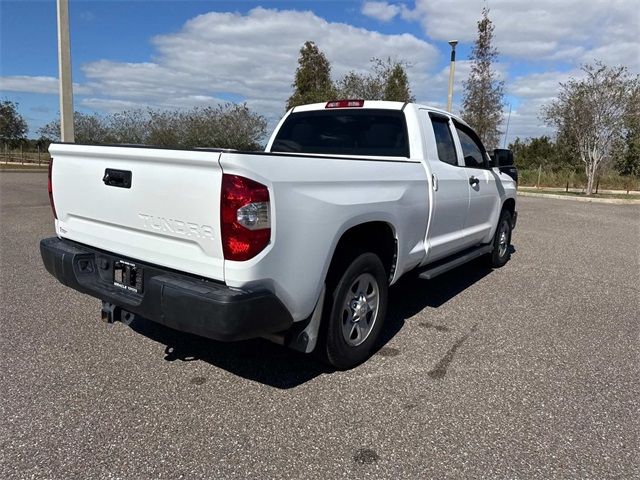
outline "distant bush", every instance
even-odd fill
[[[228,103],[210,107],[197,107],[186,110],[130,110],[105,116],[76,112],[74,117],[75,139],[76,143],[107,144],[143,144],[156,146],[182,148],[208,147],[213,148],[229,148],[241,150],[259,150],[266,133],[267,122],[263,116],[250,111],[246,105]],[[56,120],[42,127],[38,132],[42,138],[52,142],[60,139],[60,121]]]
[[[566,188],[568,183],[569,188],[585,189],[587,184],[587,178],[585,173],[581,171],[563,170],[547,170],[543,169],[540,175],[540,184],[537,186],[539,169],[525,169],[519,171],[519,185],[526,186],[553,187],[562,188]],[[609,172],[600,176],[597,181],[599,189],[612,190],[631,190],[635,191],[640,190],[640,178],[631,176],[627,176],[621,175],[615,172]]]

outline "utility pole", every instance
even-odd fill
[[[71,70],[69,27],[68,0],[57,0],[58,46],[59,78],[60,95],[61,135],[62,142],[74,142],[73,96]]]
[[[449,79],[448,95],[447,104],[447,111],[451,112],[452,107],[453,91],[454,80],[455,64],[455,48],[458,42],[457,40],[452,40],[448,42],[450,44],[451,48],[450,66]]]

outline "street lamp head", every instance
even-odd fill
[[[455,48],[458,43],[458,41],[456,40],[452,40],[448,42],[449,44],[452,48],[452,49],[456,49]]]

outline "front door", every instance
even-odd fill
[[[491,240],[491,231],[497,223],[497,214],[500,210],[500,196],[498,192],[494,173],[489,166],[488,159],[481,141],[473,131],[464,125],[454,122],[455,128],[462,153],[469,192],[469,207],[464,227],[465,237],[469,239],[472,244],[487,243]]]

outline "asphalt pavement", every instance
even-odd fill
[[[380,351],[365,364],[348,372],[331,372],[311,358],[261,340],[224,344],[178,333],[145,320],[110,325],[100,322],[100,302],[63,287],[42,268],[38,247],[39,239],[55,234],[46,189],[46,173],[0,173],[0,479],[45,478],[170,478],[544,478],[640,478],[640,206],[593,204],[541,198],[521,198],[512,259],[503,269],[490,271],[477,262],[426,282],[410,276],[392,289],[389,317]]]

